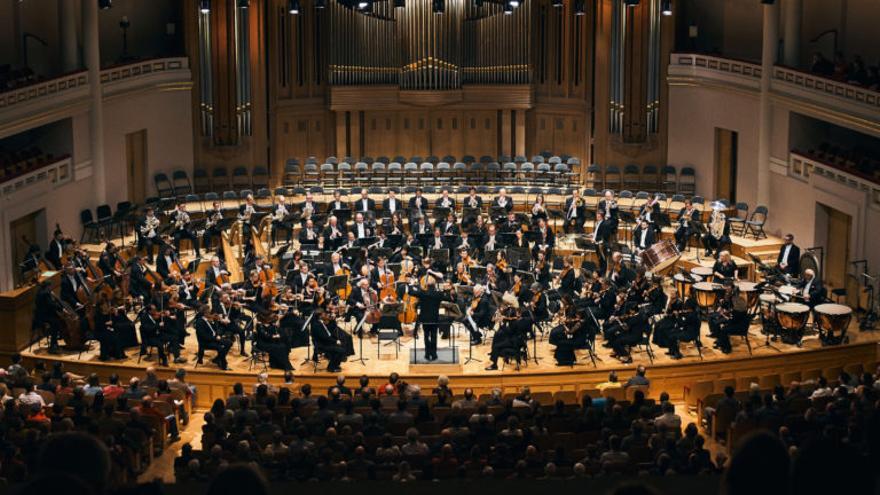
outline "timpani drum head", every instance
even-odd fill
[[[779,300],[776,295],[772,294],[761,294],[760,296],[759,294],[759,299],[762,303],[769,304],[774,304],[778,302]]]
[[[804,304],[787,302],[789,303],[783,303],[776,306],[777,311],[787,313],[795,314],[808,313],[810,307]]]
[[[814,309],[816,312],[835,316],[843,316],[852,314],[852,309],[851,307],[839,304],[828,303],[815,306]]]

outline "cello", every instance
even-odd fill
[[[369,288],[369,294],[370,304],[366,307],[365,312],[365,317],[364,321],[369,324],[374,325],[380,321],[381,317],[381,312],[378,305],[378,296],[375,290]]]

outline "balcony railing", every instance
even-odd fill
[[[812,176],[820,176],[863,193],[869,194],[871,198],[871,204],[875,207],[880,207],[880,182],[874,177],[870,177],[858,172],[846,170],[835,164],[831,164],[797,151],[791,151],[789,155],[789,175],[808,182]]]
[[[40,184],[49,183],[54,188],[70,181],[73,175],[72,164],[72,160],[69,156],[58,160],[12,178],[0,183],[0,198],[6,198],[14,194]]]
[[[880,93],[860,86],[845,83],[782,66],[775,66],[772,73],[771,92],[776,95],[802,100],[808,100],[811,105],[819,104],[827,108],[876,120],[880,115]],[[670,55],[669,78],[670,84],[681,78],[698,78],[718,83],[733,85],[747,89],[758,90],[763,71],[761,65],[746,61],[706,55],[685,53],[674,53]]]

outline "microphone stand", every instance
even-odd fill
[[[310,361],[312,356],[311,349],[311,336],[309,335],[306,340],[307,340],[307,354],[304,360],[300,364],[300,366],[306,364]],[[307,327],[308,328],[311,321],[314,316],[314,310],[306,320],[301,329],[302,332],[308,332]]]

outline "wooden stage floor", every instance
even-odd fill
[[[699,357],[696,348],[690,344],[682,345],[683,359],[675,361],[665,354],[665,349],[653,346],[655,358],[652,364],[644,351],[633,352],[633,364],[623,364],[610,356],[610,349],[603,347],[599,336],[597,361],[595,368],[584,350],[578,353],[579,363],[572,367],[557,367],[553,358],[553,347],[543,338],[536,343],[538,362],[531,360],[517,371],[511,362],[498,371],[486,371],[490,343],[473,347],[474,361],[464,364],[468,356],[468,341],[465,333],[458,331],[459,364],[429,364],[424,361],[422,342],[419,338],[419,364],[409,363],[413,339],[407,335],[402,337],[400,353],[395,357],[394,346],[383,342],[378,358],[376,339],[363,338],[364,363],[357,361],[359,353],[342,364],[343,374],[352,378],[365,374],[379,382],[392,372],[398,372],[408,381],[427,387],[433,384],[439,375],[448,375],[458,388],[470,386],[484,392],[496,386],[508,392],[525,385],[552,391],[588,389],[605,380],[612,369],[623,379],[631,375],[638,364],[646,365],[655,384],[652,395],[664,390],[676,397],[681,396],[681,387],[697,380],[749,376],[827,368],[853,362],[869,363],[877,360],[877,344],[880,339],[880,332],[859,332],[855,318],[848,331],[850,344],[823,348],[816,334],[808,331],[801,347],[772,341],[768,348],[759,324],[752,325],[749,336],[752,347],[752,356],[741,338],[733,338],[733,353],[726,355],[713,348],[706,323],[702,325],[703,359]],[[188,359],[186,363],[159,369],[162,376],[170,376],[177,367],[187,369],[191,380],[210,391],[199,397],[199,403],[210,405],[209,398],[226,397],[234,382],[253,383],[263,367],[257,363],[252,369],[250,359],[239,356],[237,342],[228,356],[230,371],[223,372],[208,362],[213,355],[210,351],[204,365],[195,366],[196,345],[194,331],[190,332],[181,355]],[[98,372],[102,377],[116,372],[124,378],[142,374],[142,368],[159,365],[155,355],[138,361],[137,348],[129,349],[125,360],[102,362],[97,359],[98,346],[94,344],[91,350],[82,353],[64,352],[59,355],[50,355],[45,347],[37,345],[22,352],[26,359],[65,362],[65,368],[78,373]],[[325,360],[315,370],[311,363],[302,364],[308,354],[305,347],[290,351],[297,383],[311,382],[321,391],[334,382],[335,374],[327,373]],[[282,374],[279,370],[269,370],[273,381],[280,383]],[[449,340],[440,340],[439,348],[451,346]],[[355,338],[356,351],[360,345]]]

